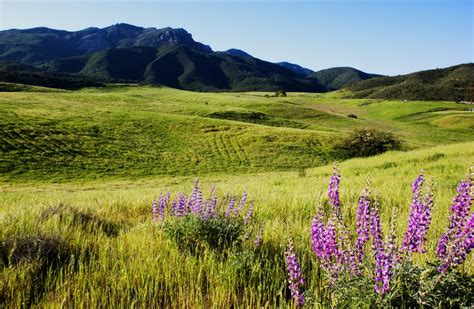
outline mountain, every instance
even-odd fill
[[[193,40],[192,35],[183,29],[165,28],[161,29],[151,28],[144,28],[122,23],[103,28],[89,28],[73,32],[42,27],[23,30],[13,29],[0,32],[0,60],[9,60],[31,65],[37,65],[53,59],[70,57],[93,53],[101,50],[113,48],[125,48],[137,46],[158,47],[165,45],[178,45],[204,52],[212,52],[212,49],[208,46]]]
[[[446,68],[422,71],[409,74],[390,77],[379,77],[359,82],[345,88],[348,92],[348,97],[361,98],[389,99],[424,100],[468,101],[474,100],[474,63],[467,63]]]
[[[278,62],[276,64],[281,66],[292,71],[297,74],[305,77],[313,73],[314,71],[310,69],[303,67],[299,65],[287,62]]]
[[[319,84],[323,85],[328,91],[340,89],[341,88],[355,83],[362,80],[370,79],[374,77],[381,76],[379,75],[366,73],[356,69],[349,67],[336,67],[322,70],[309,74],[307,77],[311,79],[317,80]]]
[[[231,49],[227,49],[229,50],[224,51],[224,53],[233,56],[237,56],[245,58],[253,58],[253,56],[252,56],[246,52],[242,50],[233,48]]]
[[[278,62],[274,64],[276,64],[289,70],[299,75],[304,77],[314,72],[314,71],[311,70],[303,67],[299,65],[287,62]],[[233,56],[237,56],[245,58],[253,58],[253,56],[242,50],[234,48],[224,51],[224,53]]]
[[[215,52],[207,45],[194,41],[191,34],[183,29],[164,28],[160,29],[139,27],[122,23],[103,28],[89,28],[78,31],[68,31],[51,29],[42,27],[22,30],[15,29],[0,31],[0,61],[12,61],[34,67],[22,67],[21,74],[15,79],[20,83],[34,82],[37,86],[40,82],[40,75],[49,81],[45,84],[62,85],[57,79],[64,78],[66,88],[75,77],[88,81],[113,82],[120,81],[155,84],[195,91],[278,91],[276,90],[321,92],[337,89],[358,80],[369,78],[371,75],[349,68],[338,68],[312,73],[307,77],[311,70],[286,62],[276,64],[258,59],[243,51],[235,48],[222,52]],[[3,78],[11,80],[15,72],[4,72]]]
[[[304,78],[278,65],[255,58],[229,55],[225,52],[206,52],[175,45],[165,45],[159,48],[145,47],[135,47],[103,50],[89,55],[58,59],[46,63],[40,67],[49,72],[58,72],[82,75],[103,80],[126,80],[130,81],[164,85],[176,88],[197,91],[220,91],[224,90],[243,91],[275,91],[280,90],[321,92],[326,90],[317,81]]]

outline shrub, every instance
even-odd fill
[[[287,97],[287,95],[285,91],[281,90],[280,90],[275,93],[275,97]]]
[[[336,143],[333,148],[336,153],[336,156],[342,158],[363,157],[376,155],[388,151],[401,149],[401,143],[392,133],[380,131],[373,129],[362,128],[364,129],[356,129],[352,134]]]
[[[217,250],[223,250],[232,247],[239,247],[245,241],[255,237],[254,244],[259,247],[261,240],[262,228],[253,217],[253,202],[247,207],[247,196],[245,192],[239,202],[233,195],[219,204],[217,198],[213,190],[209,199],[204,200],[197,179],[194,188],[189,197],[181,192],[171,201],[170,194],[161,194],[158,200],[154,200],[152,206],[152,213],[154,221],[160,223],[166,236],[175,242],[181,250],[187,250],[193,254],[200,252],[206,248]]]
[[[187,215],[181,218],[175,218],[164,222],[163,227],[165,233],[167,237],[175,242],[181,250],[188,250],[193,254],[200,252],[205,248],[218,249],[222,250],[234,246],[240,246],[244,230],[244,224],[238,220],[226,220],[222,218],[212,218],[207,220],[191,215]]]
[[[298,177],[301,177],[302,178],[307,176],[307,167],[299,167],[298,170]]]

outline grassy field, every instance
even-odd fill
[[[61,243],[49,245],[53,248],[67,246],[74,249],[74,260],[49,268],[44,275],[32,259],[3,269],[0,274],[2,285],[0,290],[11,305],[29,302],[53,305],[83,305],[87,306],[145,304],[187,306],[210,306],[226,307],[230,305],[247,306],[285,304],[286,276],[283,254],[288,236],[292,236],[296,241],[310,289],[317,291],[320,282],[310,270],[314,262],[309,243],[309,230],[319,193],[326,190],[331,167],[326,166],[308,170],[304,178],[294,172],[276,172],[235,176],[201,177],[204,192],[208,192],[212,184],[216,184],[220,197],[227,192],[238,194],[245,190],[256,205],[255,213],[265,224],[263,249],[246,261],[239,253],[223,258],[212,250],[203,252],[198,256],[183,254],[174,243],[165,237],[158,224],[152,221],[150,212],[151,200],[162,192],[191,191],[193,181],[191,177],[168,177],[144,179],[140,181],[93,182],[85,184],[3,184],[0,202],[1,218],[4,227],[0,235],[1,239],[23,239],[42,244],[37,238],[59,239]],[[450,200],[454,197],[456,184],[465,174],[474,157],[474,142],[402,153],[390,153],[374,158],[349,160],[340,165],[343,176],[341,191],[344,217],[353,224],[357,199],[365,185],[366,178],[370,177],[372,190],[378,195],[382,204],[382,220],[385,231],[392,208],[398,209],[397,232],[400,238],[406,228],[411,195],[411,183],[421,168],[436,181],[435,195],[436,199],[427,256],[420,255],[417,262],[422,263],[434,258],[434,249],[437,239],[446,226]],[[89,216],[85,223],[76,222],[70,214],[60,221],[58,215],[41,221],[42,216],[60,203],[69,206],[76,214]],[[464,271],[472,271],[472,256],[464,265]]]
[[[321,192],[324,202],[333,158],[330,150],[333,140],[357,127],[368,126],[384,129],[400,136],[409,151],[388,153],[374,157],[347,160],[340,164],[342,176],[341,190],[342,212],[353,233],[357,201],[369,177],[371,189],[381,202],[381,216],[384,232],[388,233],[388,221],[393,209],[397,210],[396,230],[399,242],[406,228],[411,200],[411,184],[422,168],[435,184],[435,202],[426,255],[415,255],[415,263],[422,265],[435,258],[434,249],[438,238],[448,224],[449,205],[456,192],[456,187],[474,161],[474,113],[467,111],[464,105],[445,102],[412,102],[340,99],[334,94],[324,95],[291,93],[287,98],[267,98],[261,93],[193,93],[168,89],[141,87],[121,87],[102,90],[90,89],[77,92],[28,92],[2,93],[0,100],[1,133],[0,234],[0,306],[79,306],[218,307],[293,306],[288,292],[284,253],[289,235],[294,239],[307,282],[306,286],[318,300],[325,294],[323,281],[314,260],[309,238],[310,227]],[[264,224],[263,245],[257,248],[247,244],[243,249],[229,249],[224,252],[206,249],[198,254],[184,253],[151,218],[151,202],[161,193],[192,192],[194,177],[199,177],[205,197],[215,184],[220,199],[229,192],[239,196],[245,191],[255,204],[255,216]],[[472,274],[472,254],[460,269]],[[348,118],[347,114],[356,114],[358,119]]]
[[[18,92],[2,93],[0,100],[0,172],[4,181],[27,180],[58,181],[85,180],[100,178],[136,178],[155,175],[193,175],[294,170],[325,165],[335,160],[331,150],[334,142],[355,128],[372,127],[392,132],[402,140],[405,150],[474,140],[474,115],[465,105],[446,102],[411,102],[368,100],[345,100],[333,95],[291,93],[287,98],[266,98],[264,93],[195,93],[164,88],[122,86],[103,89],[90,89],[74,92],[59,91],[51,92]],[[348,117],[349,114],[357,115],[357,119]]]

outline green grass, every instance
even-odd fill
[[[0,164],[1,178],[8,181],[39,180],[61,181],[65,180],[107,178],[136,178],[155,175],[191,175],[294,170],[327,164],[334,159],[331,150],[333,142],[357,127],[373,127],[392,132],[402,140],[405,148],[409,149],[474,140],[472,129],[474,113],[465,111],[465,105],[443,102],[412,102],[340,99],[331,95],[291,93],[285,98],[265,98],[263,93],[195,93],[164,88],[132,86],[112,86],[105,89],[90,89],[74,92],[15,92],[3,93],[0,99],[0,151],[3,159]],[[358,119],[348,118],[349,113],[357,115]]]
[[[283,252],[289,234],[295,239],[308,282],[308,288],[316,291],[320,283],[309,270],[313,262],[309,244],[309,230],[318,195],[326,190],[331,166],[307,169],[305,177],[300,177],[297,172],[272,172],[233,176],[227,175],[200,177],[204,192],[208,192],[213,184],[217,185],[219,197],[228,192],[238,194],[245,190],[256,205],[256,215],[265,222],[264,248],[250,257],[250,266],[241,260],[242,256],[234,254],[224,259],[211,250],[196,256],[181,253],[175,244],[167,240],[160,228],[150,220],[150,201],[161,192],[191,191],[193,181],[192,177],[152,177],[134,181],[118,180],[54,184],[29,183],[3,184],[0,202],[0,219],[3,223],[0,238],[49,236],[59,237],[74,250],[74,263],[70,261],[50,270],[42,278],[35,265],[35,261],[26,261],[17,265],[3,268],[0,272],[0,291],[11,297],[9,304],[19,304],[30,298],[29,290],[38,279],[44,280],[43,291],[29,301],[44,305],[128,305],[134,304],[190,306],[248,306],[285,304],[286,282]],[[393,208],[398,209],[397,233],[400,238],[406,227],[411,195],[411,183],[421,168],[435,183],[435,204],[428,245],[428,254],[414,259],[421,264],[432,258],[437,239],[446,226],[450,201],[454,195],[457,183],[465,174],[474,157],[474,142],[407,152],[394,152],[371,158],[349,160],[340,165],[343,177],[341,191],[344,218],[353,224],[358,196],[362,193],[367,177],[371,179],[371,188],[381,201],[382,219],[386,233],[388,220]],[[61,203],[73,208],[79,213],[93,215],[118,229],[118,235],[109,235],[98,228],[87,228],[65,219],[54,218],[43,221],[39,219],[43,210]],[[464,271],[471,271],[472,257],[464,265]]]
[[[396,230],[399,242],[406,228],[411,196],[411,183],[422,169],[435,183],[435,204],[426,255],[415,256],[416,264],[424,264],[433,259],[437,239],[448,223],[449,205],[458,184],[474,161],[473,113],[466,111],[463,105],[444,102],[412,102],[340,99],[339,94],[313,94],[291,93],[285,98],[265,98],[265,93],[194,93],[163,88],[114,86],[103,89],[88,89],[76,92],[3,92],[0,101],[1,146],[0,213],[0,306],[18,307],[32,305],[45,306],[128,307],[132,306],[165,307],[260,307],[290,306],[283,252],[289,236],[294,238],[309,290],[319,298],[323,297],[325,284],[318,275],[310,247],[309,232],[319,195],[326,192],[333,158],[330,149],[334,140],[356,128],[369,126],[390,131],[401,138],[408,151],[387,153],[376,157],[353,159],[341,163],[342,180],[341,189],[342,211],[353,232],[357,201],[369,177],[371,190],[380,198],[383,230],[388,233],[388,221],[393,209],[397,210]],[[244,190],[255,204],[255,214],[265,225],[263,246],[259,249],[226,249],[224,253],[206,249],[196,255],[183,253],[150,218],[151,200],[163,192],[192,191],[194,177],[199,177],[205,197],[215,184],[220,198],[228,193],[240,195]],[[472,274],[473,255],[459,269]],[[9,256],[12,241],[16,241],[18,256]],[[356,114],[358,119],[348,118],[347,114]]]

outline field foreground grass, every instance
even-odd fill
[[[243,249],[230,248],[221,253],[206,247],[197,254],[182,251],[151,218],[151,201],[161,193],[192,192],[193,177],[151,177],[134,180],[89,181],[55,184],[36,181],[17,183],[3,182],[0,186],[1,253],[0,266],[0,304],[14,307],[34,304],[53,306],[126,306],[221,307],[292,306],[287,288],[284,252],[289,236],[295,240],[298,258],[307,281],[306,286],[317,299],[327,292],[324,286],[325,279],[314,259],[309,240],[310,225],[321,192],[325,202],[328,179],[332,172],[331,165],[299,171],[269,172],[234,176],[226,175],[201,176],[200,180],[205,198],[215,184],[219,198],[229,192],[240,197],[245,190],[255,206],[255,217],[264,223],[263,242],[258,249],[247,243]],[[434,251],[437,240],[448,224],[449,205],[456,192],[456,186],[465,175],[474,158],[474,142],[469,142],[406,152],[391,152],[376,157],[348,160],[340,164],[342,214],[354,233],[355,211],[358,199],[370,178],[370,188],[381,202],[381,219],[384,232],[388,233],[388,222],[394,208],[398,211],[395,225],[399,243],[406,229],[411,198],[411,184],[422,168],[427,177],[433,179],[435,201],[431,226],[428,236],[427,254],[413,257],[416,264],[423,265],[435,258]],[[462,272],[473,274],[472,254],[460,268]]]

